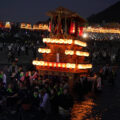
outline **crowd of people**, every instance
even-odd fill
[[[43,37],[48,35],[48,32],[44,31],[39,31],[23,30],[19,30],[16,28],[15,30],[13,29],[8,30],[0,29],[0,53],[3,54],[7,55],[8,59],[9,64],[10,63],[13,62],[15,58],[19,59],[19,57],[24,56],[30,56],[32,58],[33,56],[34,60],[37,56],[37,50],[40,46],[44,46],[43,45],[42,39]]]
[[[90,40],[92,41],[88,41],[88,49],[90,53],[90,58],[89,58],[92,63],[93,64],[98,65],[102,65],[100,64],[104,65],[106,64],[117,65],[115,64],[119,65],[120,57],[119,58],[120,54],[120,49],[119,44],[120,42],[118,41],[104,41]]]
[[[73,105],[73,98],[70,94],[69,89],[68,80],[69,79],[65,78],[60,79],[60,77],[56,77],[52,76],[51,77],[45,76],[44,77],[39,75],[37,71],[33,69],[34,70],[25,70],[25,72],[21,66],[18,67],[13,61],[13,64],[9,67],[8,71],[9,70],[7,74],[5,72],[1,71],[0,72],[0,111],[1,113],[7,110],[10,110],[10,113],[13,114],[20,113],[26,111],[31,111],[29,112],[35,116],[33,117],[43,117],[51,115],[58,115],[59,111],[60,108],[65,111],[68,112],[70,111]]]
[[[96,93],[101,93],[103,89],[106,85],[114,86],[116,82],[117,72],[118,68],[116,67],[112,67],[107,64],[107,65],[94,68],[89,72],[88,76],[86,76],[80,77],[80,78],[76,83],[74,87],[74,90],[80,94],[80,95],[84,95],[90,92],[90,91]]]
[[[25,117],[22,115],[27,111],[32,114],[35,119],[39,118],[39,117],[43,118],[47,116],[52,117],[57,117],[60,115],[60,111],[62,111],[62,113],[66,113],[70,115],[70,112],[74,103],[74,100],[72,95],[70,94],[69,89],[68,79],[67,77],[55,76],[50,75],[52,76],[45,75],[47,76],[42,76],[33,68],[26,70],[25,68],[24,70],[22,66],[17,66],[15,62],[13,62],[13,63],[9,68],[7,73],[2,71],[0,71],[0,111],[1,113],[7,110],[8,111],[9,109],[10,114],[18,114],[18,112],[21,117]],[[97,70],[93,68],[90,72],[88,76],[83,76],[81,77],[77,80],[76,81],[74,85],[74,90],[78,95],[78,97],[82,98],[83,96],[84,95],[90,92],[98,93],[102,92],[102,91],[107,81],[107,84],[114,86],[115,82],[117,69],[112,67],[108,65],[106,65],[106,66],[98,68]]]

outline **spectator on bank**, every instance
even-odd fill
[[[41,97],[42,101],[40,105],[40,107],[46,114],[50,114],[51,112],[51,107],[49,94],[47,93],[46,89],[43,89],[41,92]]]

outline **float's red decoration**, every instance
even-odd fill
[[[75,23],[73,22],[71,22],[70,29],[70,34],[74,34],[75,32]]]
[[[49,22],[49,32],[51,32],[51,22]]]
[[[83,27],[79,27],[78,30],[79,28],[78,32],[79,36],[82,36],[83,34]]]

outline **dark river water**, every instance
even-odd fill
[[[71,112],[71,120],[101,120],[101,116],[99,115],[95,115],[93,114],[94,110],[94,109],[97,105],[91,95],[86,95],[84,99],[85,100],[79,101],[75,101],[73,108]]]

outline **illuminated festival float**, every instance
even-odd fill
[[[74,78],[79,77],[81,76],[79,75],[87,74],[89,69],[93,68],[92,67],[92,65],[88,63],[90,62],[85,60],[86,57],[89,57],[89,53],[86,50],[87,44],[84,40],[82,36],[83,32],[83,26],[86,22],[86,20],[85,20],[78,15],[78,14],[71,11],[65,8],[61,7],[60,7],[53,11],[49,11],[47,14],[51,19],[49,23],[49,29],[50,33],[49,38],[43,38],[43,43],[45,43],[46,47],[44,48],[39,48],[37,52],[42,53],[43,57],[39,60],[38,59],[33,61],[33,65],[35,65],[37,70],[39,70],[39,73],[44,76],[45,75],[59,76],[64,77],[64,76],[69,78],[70,84],[73,84]]]

